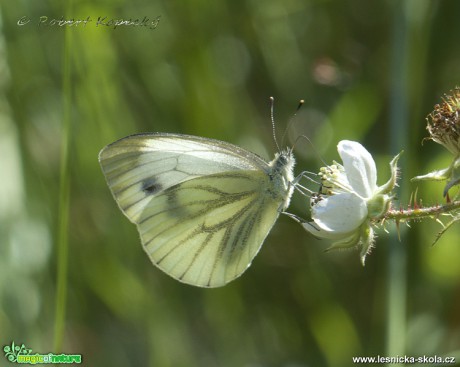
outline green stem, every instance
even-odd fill
[[[69,154],[71,107],[71,78],[70,67],[71,37],[72,29],[67,27],[65,33],[64,55],[63,62],[63,118],[61,148],[60,174],[59,193],[58,223],[57,244],[57,271],[55,308],[54,337],[54,353],[59,353],[61,350],[64,336],[67,295],[68,252],[69,205],[70,199],[70,175]],[[69,5],[67,10],[69,14],[71,6]]]
[[[390,210],[385,214],[384,219],[387,220],[394,220],[398,221],[414,219],[420,219],[437,217],[442,214],[450,213],[460,209],[460,200],[458,200],[453,202],[442,205],[438,205],[431,207],[416,208],[412,208],[404,210],[400,209],[401,210],[394,209]]]

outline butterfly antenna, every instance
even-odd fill
[[[270,99],[270,115],[272,126],[272,132],[274,141],[277,148],[278,152],[280,152],[280,148],[276,137],[276,127],[274,117],[274,97],[271,96]]]
[[[324,160],[317,149],[314,144],[308,136],[304,135],[301,135],[297,137],[293,145],[292,150],[294,150],[295,146],[300,139],[302,138],[306,140],[310,145],[320,161],[322,162],[324,166],[328,166],[328,165]]]
[[[294,121],[294,119],[296,116],[298,112],[303,105],[304,103],[304,99],[300,100],[298,105],[294,113],[290,119],[289,120],[286,128],[283,134],[282,139],[282,143],[284,143],[287,133],[290,127]],[[293,150],[293,146],[292,149],[290,150]],[[311,141],[310,142],[311,144]]]

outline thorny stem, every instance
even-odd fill
[[[405,209],[391,209],[384,215],[384,220],[395,220],[397,221],[415,219],[421,219],[429,217],[437,217],[442,214],[453,212],[456,210],[460,209],[460,199],[446,204],[429,207],[423,207],[419,208],[415,206],[413,208]]]

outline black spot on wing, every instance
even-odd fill
[[[162,186],[159,183],[155,178],[148,178],[142,182],[142,191],[147,195],[154,195],[160,191],[162,190]]]

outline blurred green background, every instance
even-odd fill
[[[180,284],[151,265],[141,246],[136,229],[119,211],[105,183],[96,157],[102,146],[129,134],[151,131],[192,134],[229,141],[271,159],[276,150],[271,134],[269,96],[275,97],[275,115],[280,139],[301,98],[306,103],[294,119],[284,143],[290,146],[301,133],[311,138],[314,148],[303,139],[296,142],[297,173],[303,170],[317,171],[322,164],[337,159],[336,144],[341,138],[361,141],[375,157],[381,184],[388,178],[390,158],[404,148],[397,205],[408,205],[410,195],[417,187],[409,182],[410,177],[447,166],[451,158],[446,150],[431,142],[420,143],[426,135],[425,117],[442,95],[460,83],[460,50],[458,46],[460,2],[419,0],[401,1],[336,0],[238,1],[229,2],[119,0],[41,1],[2,1],[0,16],[0,346],[23,343],[37,353],[59,352],[82,354],[86,366],[241,366],[250,367],[351,366],[351,356],[397,355],[460,356],[460,246],[458,226],[453,228],[432,248],[431,244],[441,227],[433,220],[402,227],[402,241],[398,242],[393,222],[380,230],[375,249],[362,268],[356,251],[324,253],[329,244],[313,238],[286,216],[281,216],[249,270],[240,278],[221,289],[202,289]],[[55,323],[60,226],[69,212],[68,239],[67,298],[63,338],[55,335]],[[117,19],[162,17],[156,28],[95,26],[98,16]],[[418,195],[426,206],[442,202],[443,184],[419,184]],[[93,19],[86,27],[38,26],[39,17]],[[61,159],[68,150],[68,161],[62,166],[70,186],[69,203],[59,207],[60,197],[66,198],[60,181]],[[296,194],[289,211],[307,218],[309,203]],[[17,23],[23,16],[31,21],[23,26]]]

